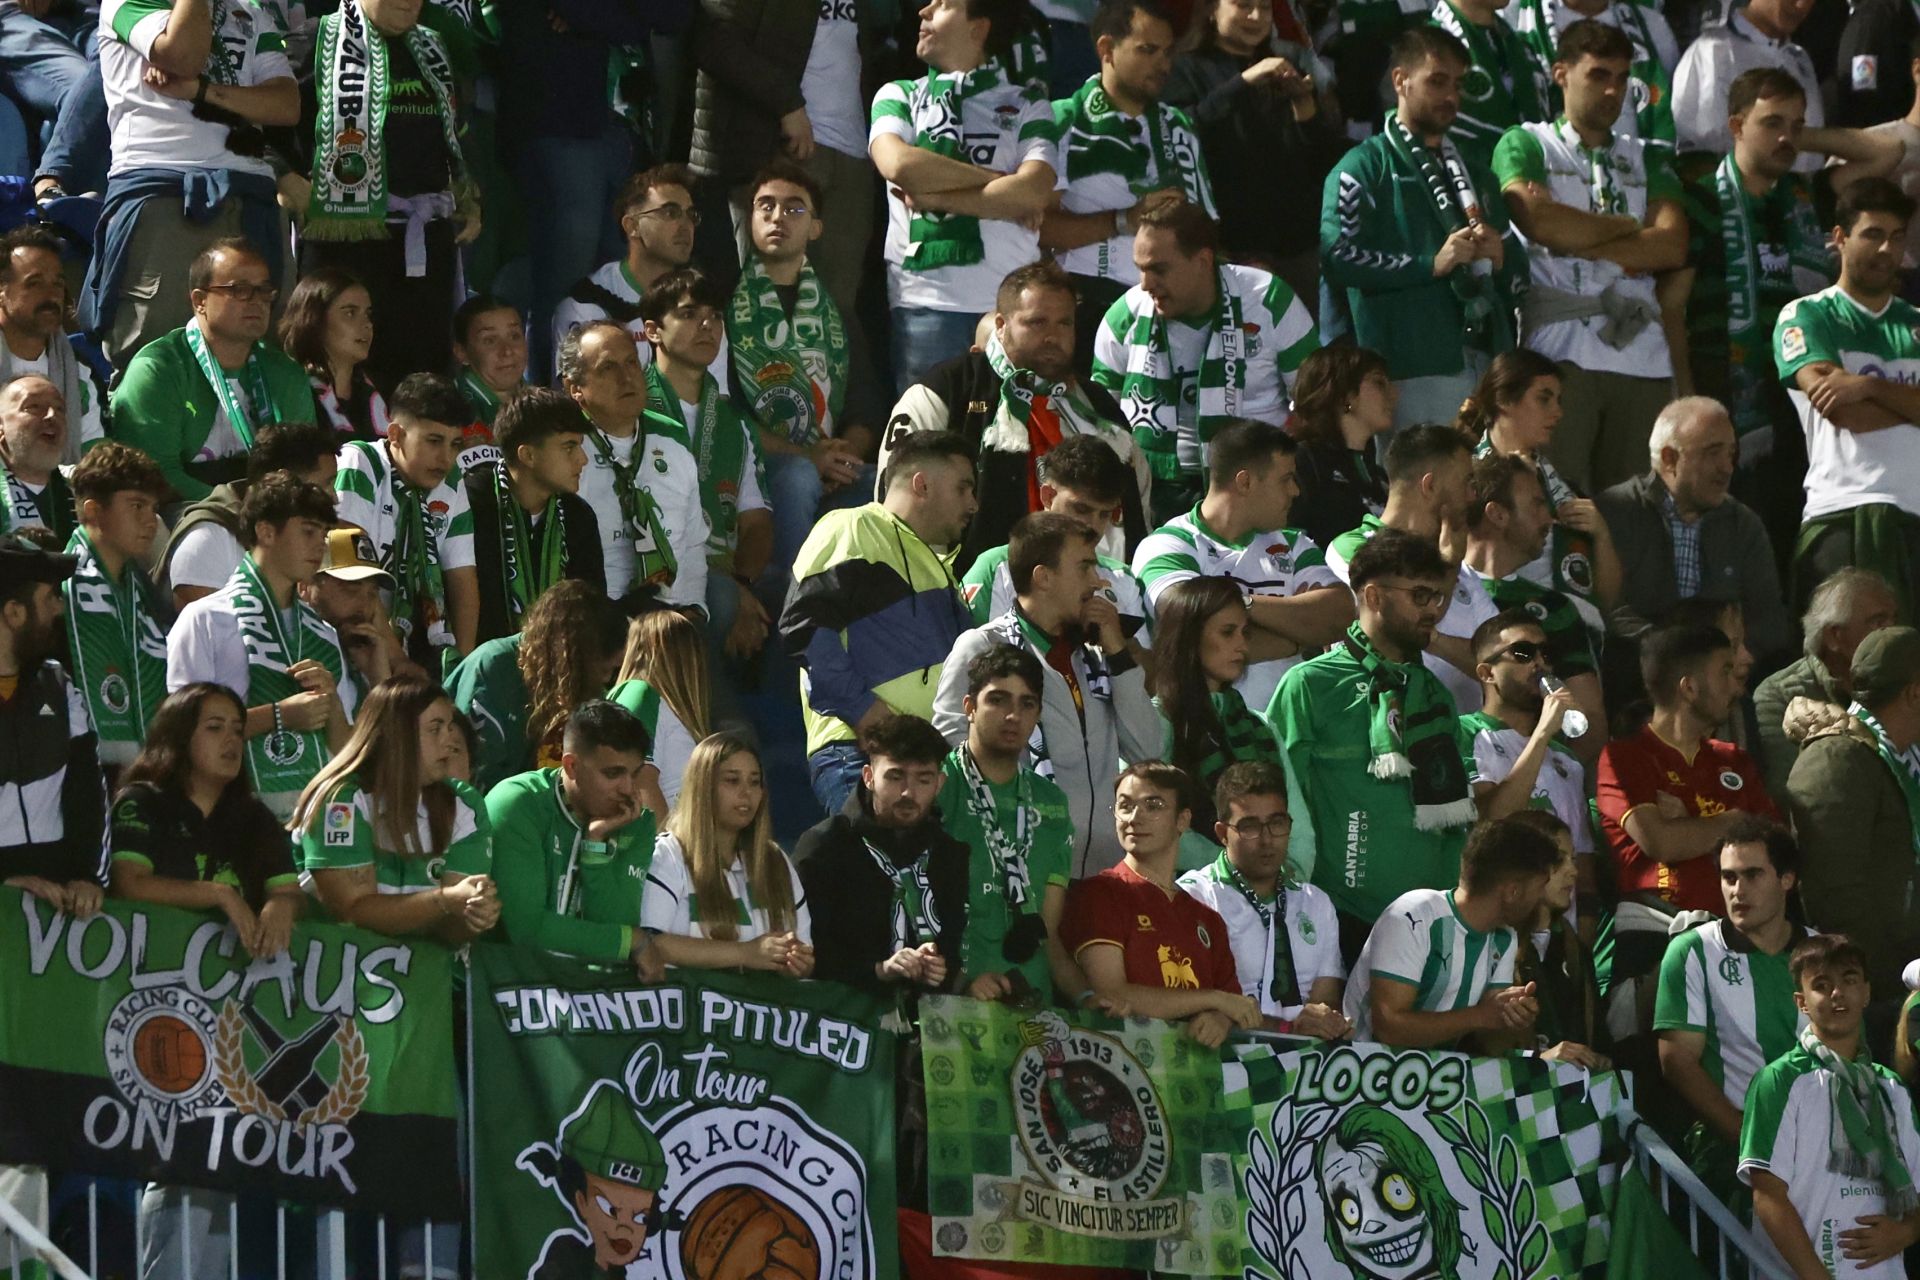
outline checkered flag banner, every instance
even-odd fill
[[[1259,1280],[1377,1280],[1436,1275],[1448,1280],[1552,1280],[1605,1271],[1609,1220],[1630,1117],[1620,1078],[1527,1058],[1480,1058],[1367,1044],[1289,1048],[1277,1043],[1238,1044],[1218,1056],[1199,1049],[1171,1024],[1034,1014],[957,999],[931,1002],[924,1022],[930,1129],[930,1202],[938,1254],[1003,1261],[1064,1263]]]

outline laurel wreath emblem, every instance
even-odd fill
[[[1544,1264],[1550,1251],[1546,1227],[1538,1221],[1536,1192],[1523,1174],[1518,1148],[1510,1135],[1501,1134],[1496,1147],[1486,1115],[1471,1098],[1462,1102],[1466,1119],[1464,1126],[1448,1115],[1430,1111],[1427,1118],[1441,1138],[1449,1143],[1463,1175],[1481,1196],[1482,1219],[1489,1237],[1502,1258],[1492,1280],[1529,1280]]]
[[[1328,1107],[1297,1108],[1291,1097],[1275,1106],[1269,1124],[1271,1139],[1256,1126],[1249,1136],[1249,1172],[1243,1183],[1249,1200],[1248,1234],[1257,1254],[1277,1269],[1284,1280],[1311,1280],[1310,1266],[1296,1242],[1290,1249],[1284,1243],[1304,1240],[1307,1214],[1307,1188],[1312,1182],[1315,1145],[1339,1117],[1339,1109]],[[1248,1267],[1243,1280],[1266,1280],[1261,1272]]]
[[[276,1121],[288,1120],[285,1108],[267,1096],[246,1066],[244,1053],[246,1025],[238,1002],[229,998],[224,1004],[216,1026],[214,1049],[215,1070],[223,1090],[238,1111]],[[302,1127],[350,1122],[364,1104],[370,1085],[370,1059],[357,1023],[346,1018],[331,1038],[339,1057],[337,1076],[325,1099],[291,1119]]]

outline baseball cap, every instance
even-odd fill
[[[1851,684],[1855,698],[1869,708],[1880,705],[1904,689],[1920,680],[1920,631],[1910,626],[1892,626],[1870,633],[1857,648],[1851,667]]]
[[[390,591],[396,588],[394,580],[379,564],[371,538],[355,526],[340,526],[329,531],[326,540],[325,557],[318,572],[346,581],[361,581],[377,579],[382,588]]]
[[[42,582],[52,585],[63,583],[76,572],[78,557],[49,551],[34,538],[22,532],[0,537],[0,591],[10,592],[26,584]]]

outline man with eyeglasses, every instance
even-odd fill
[[[627,246],[625,256],[606,263],[575,284],[565,296],[552,304],[536,298],[531,324],[536,340],[547,339],[531,356],[536,379],[547,366],[566,334],[592,320],[609,320],[624,326],[637,344],[643,365],[653,358],[638,305],[646,290],[667,273],[686,267],[692,260],[699,216],[691,194],[693,178],[683,165],[665,164],[641,172],[629,180],[616,207]],[[724,340],[714,370],[724,385],[728,378],[727,350]]]
[[[1524,577],[1520,570],[1539,556],[1553,523],[1538,471],[1522,456],[1490,454],[1476,460],[1470,472],[1471,499],[1465,512],[1466,542],[1463,570],[1477,576],[1497,608],[1523,610],[1539,622],[1544,638],[1546,667],[1568,687],[1578,708],[1588,717],[1591,730],[1573,741],[1574,750],[1582,760],[1594,760],[1607,739],[1601,683],[1589,633],[1571,598]]]
[[[1479,779],[1473,789],[1482,819],[1494,819],[1531,809],[1545,809],[1557,816],[1570,834],[1577,869],[1578,917],[1583,936],[1590,944],[1597,921],[1598,902],[1593,861],[1595,846],[1582,763],[1559,738],[1565,715],[1579,706],[1573,694],[1564,687],[1548,693],[1540,682],[1553,671],[1547,657],[1547,634],[1533,614],[1524,608],[1509,608],[1480,625],[1472,639],[1484,697],[1482,710],[1460,717],[1460,749]]]
[[[1213,908],[1181,891],[1174,880],[1181,836],[1190,828],[1192,780],[1178,768],[1158,760],[1133,764],[1117,778],[1113,808],[1117,837],[1125,856],[1120,864],[1070,886],[1060,930],[1066,948],[1085,972],[1089,985],[1077,1002],[1123,1003],[1134,1015],[1186,1022],[1187,1035],[1205,1048],[1218,1048],[1235,1029],[1257,1029],[1263,1021],[1259,1003],[1243,993],[1227,924]]]
[[[820,187],[804,167],[790,160],[774,159],[756,176],[749,205],[750,252],[726,313],[726,337],[732,348],[733,393],[742,413],[757,431],[774,519],[774,563],[784,577],[821,510],[863,505],[873,499],[874,468],[868,460],[878,445],[872,429],[843,419],[850,374],[850,347],[843,313],[809,260],[809,247],[823,235]]]
[[[1287,862],[1293,821],[1287,810],[1287,780],[1283,769],[1269,762],[1246,761],[1228,767],[1215,785],[1216,835],[1224,850],[1212,864],[1181,876],[1179,887],[1218,913],[1226,924],[1243,993],[1259,1003],[1268,1030],[1327,1039],[1342,1039],[1352,1030],[1340,1010],[1346,977],[1339,950],[1338,920],[1330,897],[1310,884],[1298,883]]]
[[[1413,889],[1447,890],[1458,879],[1462,846],[1477,813],[1470,787],[1475,778],[1458,751],[1456,706],[1445,686],[1420,660],[1449,601],[1455,573],[1433,542],[1402,530],[1382,528],[1355,551],[1347,569],[1358,618],[1329,650],[1289,669],[1267,711],[1308,800],[1319,847],[1311,880],[1330,895],[1339,914],[1342,955],[1356,957],[1381,913],[1397,897]]]
[[[277,292],[262,252],[243,239],[218,240],[193,261],[188,280],[194,315],[188,324],[149,343],[134,356],[112,397],[113,436],[155,458],[179,502],[204,499],[215,486],[243,479],[257,430],[272,423],[312,420],[312,392],[305,371],[290,357],[265,341]]]

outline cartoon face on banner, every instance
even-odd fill
[[[1467,1085],[1467,1059],[1445,1054],[1362,1052],[1346,1048],[1304,1059],[1292,1093],[1273,1110],[1268,1127],[1251,1135],[1245,1188],[1250,1205],[1249,1238],[1255,1252],[1281,1280],[1329,1280],[1317,1263],[1327,1254],[1356,1280],[1531,1280],[1545,1271],[1552,1251],[1537,1192],[1512,1135],[1496,1131]]]

